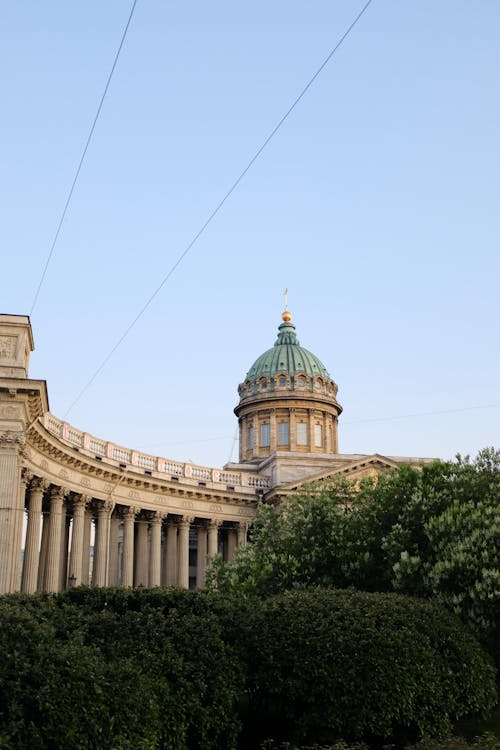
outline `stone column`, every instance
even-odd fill
[[[124,533],[123,542],[122,580],[120,585],[127,587],[133,587],[134,561],[134,524],[136,508],[132,507],[128,507],[123,510]]]
[[[312,409],[308,409],[308,422],[309,444],[309,451],[312,452],[315,450],[314,429],[314,414]]]
[[[61,517],[61,544],[60,559],[59,582],[59,590],[63,590],[67,587],[68,567],[68,558],[69,536],[70,525],[71,519],[69,515],[66,501],[63,502]]]
[[[88,585],[90,580],[90,547],[93,518],[93,512],[91,508],[87,507],[84,512],[84,539],[83,544],[82,567],[82,585]]]
[[[297,447],[296,442],[296,437],[297,439],[296,432],[297,429],[296,424],[296,413],[295,408],[289,408],[289,447],[291,452],[296,450]]]
[[[7,593],[13,590],[12,584],[16,574],[16,559],[20,560],[22,539],[21,540],[22,524],[24,513],[24,497],[21,497],[20,487],[21,471],[21,460],[20,451],[24,443],[24,437],[22,433],[11,430],[0,431],[0,594]]]
[[[207,529],[205,525],[200,525],[197,530],[197,560],[196,583],[197,588],[205,588],[205,577],[207,557]]]
[[[335,454],[338,454],[338,417],[333,416],[332,421],[332,432],[333,442],[332,449]]]
[[[178,526],[179,530],[178,537],[178,578],[177,585],[182,588],[189,589],[189,535],[190,523],[195,519],[185,516],[183,516]]]
[[[116,513],[111,515],[110,522],[109,547],[109,556],[108,577],[107,586],[116,586],[118,583],[118,543],[120,519]]]
[[[227,528],[227,562],[233,562],[235,558],[236,549],[237,543],[237,539],[236,530],[233,528]]]
[[[269,447],[271,454],[277,450],[277,440],[276,417],[276,411],[271,408],[269,417],[270,431],[270,447]]]
[[[28,516],[21,589],[26,593],[35,593],[37,589],[37,583],[39,563],[39,553],[40,531],[42,516],[42,506],[43,494],[47,487],[47,483],[42,478],[35,478],[31,480],[28,495]]]
[[[50,514],[46,507],[44,509],[44,505],[46,506],[48,500],[42,501],[42,530],[37,581],[37,591],[40,592],[44,590],[44,586],[46,566],[48,545],[49,530],[50,524]]]
[[[213,558],[218,552],[218,531],[221,521],[217,519],[210,519],[208,525],[208,559]]]
[[[166,583],[167,586],[173,586],[177,585],[178,555],[178,542],[177,538],[178,534],[178,525],[171,522],[167,526],[167,538],[166,542],[167,546],[167,560]]]
[[[244,521],[238,522],[237,537],[237,544],[238,548],[242,548],[246,546],[247,542],[248,522]]]
[[[160,586],[161,582],[161,536],[162,516],[159,512],[155,512],[152,516],[151,521],[151,539],[150,548],[149,571],[149,587],[155,587]]]
[[[68,580],[71,579],[74,586],[79,586],[83,584],[82,575],[83,570],[84,548],[85,511],[86,505],[90,498],[83,495],[75,495],[73,501],[73,522],[70,557],[68,576]]]
[[[48,536],[46,566],[44,579],[44,590],[48,592],[57,592],[59,588],[60,578],[60,562],[62,522],[61,518],[63,510],[63,500],[68,491],[63,488],[54,486],[50,491],[50,516]]]
[[[167,586],[167,565],[168,561],[167,552],[167,528],[164,524],[162,527],[161,544],[161,586],[163,587]]]
[[[149,537],[148,521],[139,517],[136,530],[136,540],[135,559],[134,586],[148,587],[148,563],[149,555],[148,551],[149,543]]]
[[[247,448],[248,448],[248,424],[246,419],[239,418],[238,422],[239,426],[239,452],[240,462],[245,460]]]
[[[110,518],[113,506],[112,501],[106,500],[99,503],[97,511],[97,524],[94,551],[93,585],[99,587],[103,587],[107,585],[107,568],[109,556],[108,548],[109,542],[109,530]]]

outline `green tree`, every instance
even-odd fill
[[[301,494],[289,496],[279,508],[262,504],[252,526],[250,544],[238,553],[236,561],[229,565],[216,560],[209,574],[210,585],[225,591],[238,591],[246,595],[268,596],[289,589],[321,585],[354,588],[369,591],[396,591],[424,597],[435,597],[471,623],[480,635],[491,635],[498,622],[500,594],[499,556],[500,522],[500,452],[486,448],[474,461],[458,456],[456,462],[434,463],[419,470],[405,466],[381,476],[375,481],[367,480],[357,487],[342,480],[333,481],[328,485],[308,486]]]

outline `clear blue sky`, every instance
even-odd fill
[[[286,286],[300,343],[320,357],[340,387],[340,451],[449,457],[500,443],[499,262],[500,4],[495,0],[374,0],[361,21],[67,419],[75,426],[116,443],[176,459],[220,466],[229,459],[236,427],[237,386],[256,357],[274,343]],[[183,1],[139,1],[32,319],[35,343],[30,375],[47,380],[52,413],[62,415],[361,8],[354,0]],[[71,2],[3,1],[0,56],[2,74],[1,160],[1,312],[27,314],[131,6],[126,0]]]

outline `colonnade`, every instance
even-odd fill
[[[155,586],[204,587],[207,562],[220,551],[228,562],[233,560],[237,547],[246,544],[247,522],[230,522],[217,518],[204,518],[142,509],[115,503],[111,500],[100,500],[88,495],[75,493],[35,476],[25,476],[27,518],[26,535],[20,587],[23,592],[32,593],[37,591],[56,592],[68,587],[81,585],[110,586]]]

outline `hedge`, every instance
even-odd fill
[[[0,629],[3,649],[0,664],[0,748],[20,750],[226,750],[257,747],[267,738],[301,744],[346,742],[394,743],[398,746],[418,740],[422,735],[439,736],[446,733],[455,719],[488,708],[495,698],[493,666],[474,638],[452,614],[432,603],[393,594],[373,594],[329,589],[291,592],[262,601],[170,589],[138,590],[78,588],[59,595],[11,596],[0,598]]]

